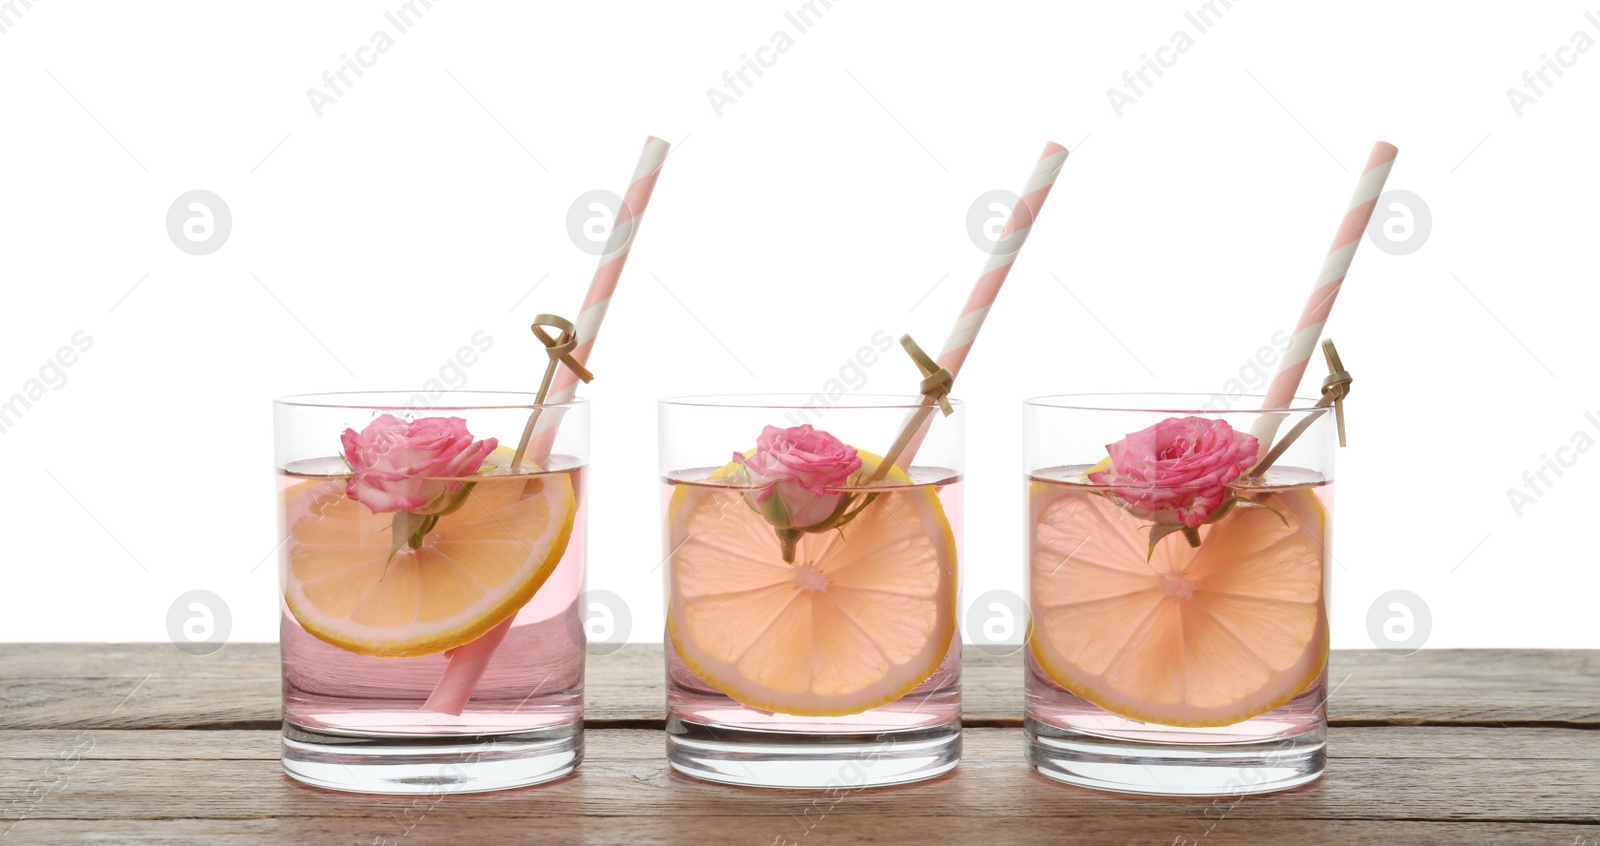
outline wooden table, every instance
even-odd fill
[[[194,658],[167,644],[111,645],[0,645],[0,833],[0,844],[86,842],[145,844],[253,842],[386,844],[567,843],[1148,843],[1153,844],[1482,843],[1600,844],[1600,651],[1426,651],[1402,658],[1369,651],[1333,653],[1329,770],[1320,782],[1285,793],[1234,800],[1174,800],[1103,794],[1059,785],[1029,771],[1022,759],[1020,658],[971,655],[965,667],[966,756],[957,772],[921,785],[860,791],[833,802],[816,793],[730,788],[694,782],[671,773],[663,761],[661,652],[659,646],[634,645],[589,662],[587,758],[578,775],[551,784],[498,793],[426,798],[366,796],[320,791],[292,782],[279,770],[278,653],[273,644],[233,644],[210,656]]]

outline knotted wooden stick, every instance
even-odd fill
[[[1343,365],[1332,340],[1327,338],[1321,344],[1330,373],[1322,382],[1322,397],[1314,407],[1322,409],[1332,406],[1335,414],[1340,446],[1346,446],[1345,423],[1342,400],[1348,396],[1353,378]],[[1287,449],[1303,433],[1322,415],[1318,413],[1305,415],[1291,430],[1278,440],[1259,462],[1245,476],[1260,477]]]
[[[914,362],[924,377],[919,387],[923,406],[909,417],[890,448],[871,475],[865,481],[868,485],[882,480],[911,440],[925,423],[935,407],[939,408],[946,417],[954,411],[947,397],[953,385],[954,376],[947,368],[941,367],[917,345],[908,333],[902,336],[900,343]]]
[[[577,345],[575,326],[569,321],[556,315],[538,314],[530,328],[534,335],[545,347],[549,359],[535,401],[536,407],[530,415],[511,463],[511,473],[520,472],[522,461],[556,373],[558,364],[564,364],[579,379],[585,383],[592,381],[594,375],[572,354]],[[557,329],[560,335],[552,337],[544,327]]]

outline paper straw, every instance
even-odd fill
[[[586,363],[636,236],[639,223],[647,207],[670,145],[661,139],[650,137],[646,142],[617,215],[575,324],[578,344],[572,355],[581,363]],[[556,403],[572,401],[579,380],[570,370],[562,369],[557,375],[548,402]]]
[[[1055,142],[1048,142],[1026,183],[1020,199],[1013,209],[938,357],[936,363],[957,377],[983,324],[1068,156],[1068,150]],[[927,432],[926,425],[934,406],[929,405],[915,413],[917,430],[895,463],[903,469],[908,468]]]
[[[652,136],[647,138],[575,323],[577,346],[571,354],[581,363],[586,363],[614,292],[670,146],[667,142]],[[424,706],[427,710],[459,716],[477,687],[495,652],[508,634],[515,618],[514,614],[481,637],[454,650],[443,675]],[[541,465],[548,459],[561,415],[544,414],[529,449],[529,453]],[[574,397],[578,378],[565,367],[559,369],[546,404],[570,402]]]
[[[1262,408],[1266,410],[1288,408],[1292,402],[1353,259],[1357,248],[1361,242],[1398,152],[1393,145],[1381,141],[1376,143],[1354,191],[1330,249],[1314,282],[1307,301],[1295,327],[1291,344],[1269,386]],[[1259,442],[1258,460],[1266,454],[1281,423],[1282,415],[1269,414],[1260,416],[1251,429]]]

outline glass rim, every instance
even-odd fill
[[[272,400],[274,406],[363,410],[406,411],[476,411],[502,409],[545,409],[568,408],[587,405],[589,400],[578,396],[569,401],[537,403],[535,392],[475,390],[450,390],[431,392],[424,389],[405,390],[342,391],[299,394],[277,397]],[[409,404],[410,399],[420,395],[425,398],[429,393],[441,394],[440,400],[420,406]],[[485,398],[472,402],[469,397]]]
[[[899,409],[911,411],[928,406],[920,394],[848,394],[832,401],[820,393],[777,392],[772,393],[684,395],[657,399],[658,407],[765,409],[797,410],[838,409]],[[951,397],[948,402],[954,407],[964,407],[964,400]]]
[[[1309,413],[1328,411],[1327,407],[1317,405],[1318,399],[1294,396],[1289,407],[1267,409],[1260,406],[1267,396],[1260,394],[1225,395],[1216,393],[1177,392],[1091,392],[1035,396],[1022,401],[1026,407],[1103,412],[1210,415],[1244,415]],[[1249,408],[1204,408],[1202,404],[1220,397],[1236,402],[1242,400],[1257,400]],[[1135,398],[1154,399],[1158,402],[1144,404],[1127,402]],[[1183,401],[1192,400],[1192,405]]]

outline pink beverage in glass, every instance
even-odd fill
[[[584,584],[584,459],[588,409],[580,403],[564,404],[556,453],[511,469],[516,440],[533,407],[528,395],[475,393],[449,396],[427,409],[399,407],[408,395],[326,395],[279,400],[278,512],[282,535],[280,591],[285,770],[297,779],[328,788],[369,792],[440,794],[497,789],[549,780],[573,771],[581,759],[585,640],[578,603]],[[456,707],[429,703],[456,650],[509,620],[510,626],[484,671]],[[480,443],[481,467],[470,450],[427,468],[417,457],[441,441],[406,442],[401,428],[453,418],[469,433],[452,443]],[[396,434],[360,441],[377,419],[393,420]],[[338,420],[360,436],[342,442]],[[414,512],[384,509],[421,499]],[[296,459],[293,454],[320,449],[329,454]],[[401,479],[395,465],[423,471]],[[510,444],[490,444],[492,434],[504,434]],[[361,471],[377,460],[377,479]]]
[[[1294,409],[1280,431],[1307,417],[1316,419],[1283,459],[1257,475],[1258,443],[1249,435],[1259,411],[1226,413],[1202,406],[1207,396],[1045,397],[1028,403],[1029,588],[1031,621],[1026,660],[1026,730],[1029,760],[1043,774],[1072,784],[1116,791],[1174,795],[1240,795],[1292,787],[1318,778],[1325,763],[1331,512],[1331,423],[1320,409]],[[1090,453],[1104,458],[1059,464],[1061,458]]]
[[[939,419],[915,466],[872,481],[879,457],[855,444],[890,441],[909,410],[909,399],[870,397],[817,414],[792,414],[804,399],[781,396],[671,399],[662,403],[662,451],[665,468],[662,489],[667,614],[666,657],[669,762],[682,773],[712,781],[745,785],[845,790],[928,779],[956,767],[960,746],[960,640],[955,613],[961,528],[961,478],[951,441],[959,438],[960,419]],[[834,483],[774,481],[796,465],[788,438],[828,439],[845,468]],[[737,450],[742,458],[715,466],[689,464],[693,455],[729,456]],[[808,462],[823,450],[803,440],[797,448]],[[775,427],[760,420],[793,423],[796,416],[816,423]],[[695,449],[698,440],[741,447]]]

